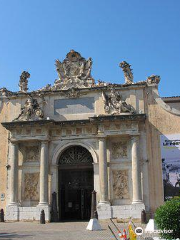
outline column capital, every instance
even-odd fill
[[[49,142],[49,140],[44,140],[44,139],[39,142],[42,144],[48,144]]]
[[[98,140],[105,141],[107,137],[106,135],[100,135],[96,138],[98,138]]]
[[[20,142],[16,139],[14,138],[13,138],[10,139],[11,144],[16,145]]]
[[[131,140],[132,142],[136,142],[140,140],[139,139],[140,135],[131,135]]]

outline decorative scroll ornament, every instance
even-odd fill
[[[43,112],[39,105],[37,101],[37,99],[34,99],[30,96],[26,101],[24,106],[21,110],[21,113],[19,115],[14,121],[29,121],[38,120],[42,120],[44,116]]]
[[[160,80],[160,76],[156,75],[152,75],[147,78],[147,83],[150,84],[159,84]]]
[[[133,75],[131,67],[132,66],[125,61],[122,61],[119,65],[122,69],[124,73],[125,81],[126,84],[132,84],[133,82]]]
[[[119,92],[116,92],[114,88],[112,88],[110,94],[108,94],[108,95],[103,92],[102,93],[102,100],[103,98],[105,112],[111,114],[115,114],[128,113],[135,114],[135,111],[133,107],[129,104],[127,104],[123,99],[122,101],[122,97]]]
[[[68,89],[73,87],[76,88],[81,88],[90,87],[94,84],[94,80],[91,75],[92,61],[91,57],[87,60],[82,57],[79,53],[74,51],[75,50],[71,50],[66,56],[65,61],[61,62],[57,59],[55,64],[59,78],[59,79],[55,81],[54,85],[52,88],[52,90],[64,89]]]
[[[0,91],[0,98],[1,96],[4,97],[8,97],[12,95],[14,93],[10,91],[5,88],[1,88]]]
[[[51,91],[51,84],[47,84],[46,86],[38,90],[38,91],[42,92],[40,91]]]
[[[77,98],[81,95],[80,94],[78,89],[73,88],[69,90],[67,94],[67,97],[70,98]]]
[[[28,78],[30,78],[30,74],[28,72],[24,71],[23,71],[20,77],[19,84],[19,88],[20,92],[27,92],[28,90]]]

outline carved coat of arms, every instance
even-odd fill
[[[66,57],[63,62],[58,61],[57,59],[55,64],[59,78],[59,79],[55,81],[54,88],[57,89],[68,89],[73,87],[75,88],[90,87],[94,84],[94,80],[91,75],[92,61],[91,57],[87,60],[81,56],[77,51],[71,50],[66,56]]]

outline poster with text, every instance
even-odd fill
[[[167,200],[172,198],[175,196],[180,196],[180,134],[172,134],[168,135],[162,135],[160,136],[161,144],[161,149],[162,169],[163,174],[164,194],[164,200]]]

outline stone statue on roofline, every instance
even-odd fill
[[[21,112],[17,118],[13,120],[16,121],[30,121],[41,120],[45,117],[44,116],[43,112],[39,105],[38,101],[30,96],[29,96],[25,103],[23,108],[21,108]]]
[[[19,91],[22,92],[27,92],[28,90],[28,78],[30,78],[30,74],[26,71],[23,71],[20,77],[19,84]]]
[[[131,65],[125,61],[122,61],[119,65],[122,69],[124,73],[125,81],[126,84],[132,84],[133,82],[133,73],[131,67]]]
[[[158,75],[152,75],[148,77],[146,81],[147,81],[148,84],[159,84],[160,80],[160,76]]]

